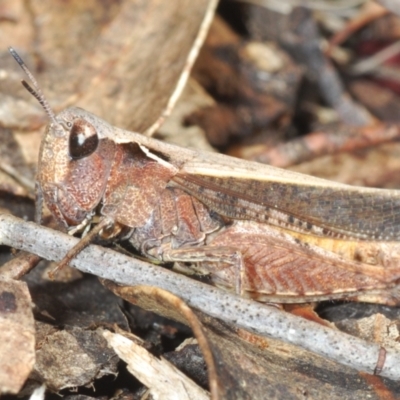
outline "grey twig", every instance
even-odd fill
[[[381,352],[380,346],[323,326],[268,306],[233,295],[162,268],[138,260],[99,246],[91,245],[80,253],[72,263],[78,269],[124,285],[147,285],[160,287],[180,297],[191,306],[228,323],[233,323],[254,333],[282,340],[296,345],[337,362],[371,374],[378,372],[382,376],[395,380],[400,379],[400,353],[393,350],[387,350],[384,365],[376,369]],[[9,246],[39,255],[50,260],[59,261],[71,247],[77,243],[77,239],[56,231],[27,222],[7,214],[0,214],[0,244]]]

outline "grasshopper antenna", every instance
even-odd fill
[[[30,79],[34,87],[33,89],[25,80],[21,81],[22,85],[36,98],[43,108],[50,119],[54,124],[58,125],[55,114],[44,96],[36,80],[22,59],[16,51],[11,47],[9,47],[9,51],[13,57],[17,62]]]

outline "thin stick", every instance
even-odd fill
[[[271,337],[293,344],[352,368],[372,374],[376,372],[381,376],[396,380],[400,380],[400,352],[392,349],[386,349],[385,361],[383,365],[381,347],[375,343],[371,343],[344,333],[295,316],[272,307],[242,298],[170,271],[115,252],[99,246],[90,245],[75,257],[70,264],[84,272],[88,272],[117,283],[131,286],[140,285],[157,286],[180,297],[189,305],[221,320],[260,335]],[[37,254],[47,259],[59,261],[70,248],[76,245],[78,239],[50,229],[27,222],[8,214],[0,214],[0,244],[14,247]]]

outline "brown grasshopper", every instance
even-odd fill
[[[16,52],[10,48],[11,53],[31,79],[34,89],[23,80],[24,86],[39,100],[51,120],[41,144],[38,168],[38,209],[41,213],[43,199],[56,220],[71,233],[89,229],[96,216],[101,216],[98,225],[69,253],[61,264],[68,262],[99,233],[115,240],[127,240],[146,257],[159,263],[179,262],[192,264],[197,272],[209,274],[212,283],[261,301],[293,302],[348,297],[363,294],[365,300],[392,303],[398,300],[374,298],[374,291],[394,287],[400,277],[400,192],[348,186],[256,163],[216,154],[189,150],[117,128],[80,108],[69,108],[55,115],[40,90],[34,78]]]

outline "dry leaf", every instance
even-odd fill
[[[211,22],[217,0],[202,0],[194,3],[186,0],[181,0],[169,3],[157,0],[148,1],[132,0],[110,3],[94,0],[85,2],[73,1],[66,4],[63,0],[33,2],[28,8],[22,0],[15,11],[17,20],[22,22],[29,14],[30,20],[24,28],[17,25],[1,34],[0,46],[4,48],[11,45],[19,49],[28,48],[25,40],[19,42],[14,32],[21,29],[35,36],[35,50],[38,67],[43,71],[44,79],[37,73],[35,68],[31,68],[53,108],[58,109],[57,103],[78,105],[104,118],[116,126],[140,132],[154,132],[171,110],[184,86],[193,63]],[[58,101],[51,93],[54,88]],[[15,38],[12,44],[9,38]]]
[[[79,328],[71,328],[60,331],[50,327],[46,327],[39,323],[39,335],[40,345],[36,352],[36,361],[31,379],[45,383],[48,388],[54,391],[59,391],[63,389],[89,385],[96,379],[98,379],[105,375],[113,374],[117,375],[117,359],[114,352],[107,345],[107,343],[98,330],[92,331]]]
[[[121,334],[112,333],[104,330],[103,335],[106,339],[110,347],[116,352],[119,357],[127,363],[128,370],[139,380],[150,389],[150,393],[154,399],[177,400],[202,400],[209,399],[208,393],[198,386],[180,371],[166,360],[162,358],[158,358],[154,356],[142,347]]]
[[[17,394],[21,389],[32,369],[35,359],[35,332],[31,298],[26,284],[22,282],[12,281],[0,280],[0,386],[2,394],[9,393]]]

